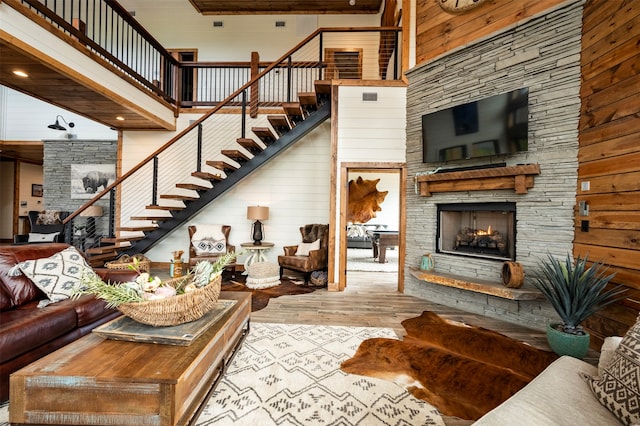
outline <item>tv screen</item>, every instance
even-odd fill
[[[512,154],[528,150],[528,88],[522,88],[510,92],[501,94],[427,114],[422,116],[423,162],[437,162],[459,160],[496,155]]]

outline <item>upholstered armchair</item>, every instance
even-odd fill
[[[292,270],[304,273],[305,281],[305,286],[308,282],[312,272],[326,269],[328,264],[328,246],[329,226],[324,224],[310,224],[300,227],[300,232],[302,236],[302,243],[296,245],[284,247],[284,255],[278,256],[278,262],[280,266],[280,277],[282,277],[284,269]]]
[[[231,226],[227,225],[189,225],[188,230],[190,240],[189,251],[189,268],[194,267],[199,261],[206,260],[212,262],[216,262],[220,256],[229,253],[235,253],[235,246],[228,243]],[[226,269],[231,271],[235,271],[235,263],[231,263]]]
[[[14,244],[24,244],[54,242],[65,242],[65,225],[63,222],[69,215],[69,211],[56,211],[46,210],[44,211],[28,211],[28,218],[30,226],[30,230],[29,234],[20,234],[14,235]]]

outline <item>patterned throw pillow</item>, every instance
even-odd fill
[[[84,258],[74,247],[70,247],[49,257],[45,258],[24,261],[16,265],[41,291],[43,291],[49,300],[41,302],[37,307],[42,307],[52,302],[57,302],[69,298],[80,283],[84,269],[92,270]]]
[[[226,254],[226,243],[225,239],[216,240],[212,239],[203,239],[201,240],[193,240],[193,245],[195,249],[197,255],[206,255],[211,254],[215,255],[220,254]]]
[[[597,399],[615,415],[623,424],[628,425],[640,423],[640,315],[634,325],[630,328],[617,348],[613,357],[600,376],[596,378],[586,378],[588,383]]]

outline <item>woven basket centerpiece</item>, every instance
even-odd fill
[[[140,323],[155,326],[172,326],[198,320],[216,306],[221,289],[221,278],[219,274],[207,285],[179,295],[163,299],[121,304],[117,307],[123,314]],[[193,278],[186,276],[163,282],[176,287]]]

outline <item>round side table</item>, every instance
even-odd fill
[[[246,275],[248,266],[254,263],[259,262],[264,262],[267,260],[266,257],[265,252],[270,249],[274,247],[274,243],[267,242],[263,242],[259,245],[256,245],[252,242],[240,243],[242,249],[246,250],[250,253],[244,263],[244,270],[243,274]]]

